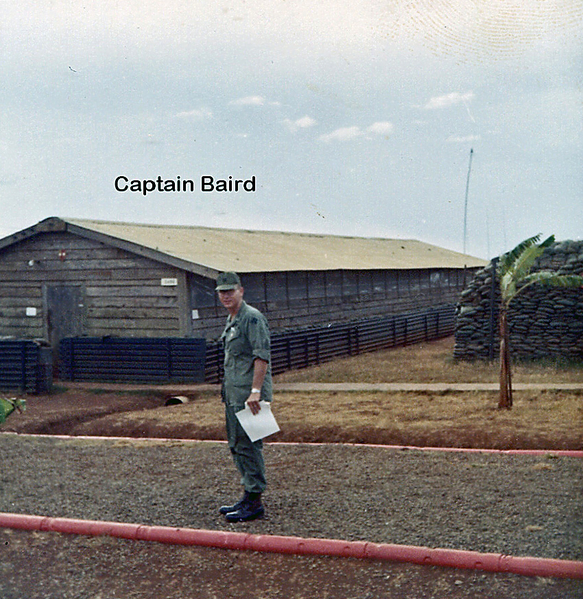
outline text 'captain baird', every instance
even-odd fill
[[[120,175],[114,181],[114,186],[117,192],[128,192],[140,193],[145,196],[149,193],[154,192],[194,192],[196,188],[195,183],[193,179],[184,179],[178,176],[174,179],[163,179],[160,175],[155,179],[130,179],[126,176]],[[225,179],[216,179],[211,176],[205,175],[200,178],[200,183],[199,188],[201,192],[237,192],[241,191],[250,192],[256,192],[256,177],[254,176],[248,179],[237,179],[230,176]]]

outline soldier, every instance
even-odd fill
[[[261,410],[259,401],[272,401],[272,384],[270,362],[270,334],[266,318],[256,309],[246,304],[243,298],[244,291],[238,275],[232,271],[219,274],[216,289],[221,303],[229,312],[225,328],[221,336],[225,351],[223,384],[221,390],[222,400],[225,404],[228,443],[236,466],[241,475],[241,481],[244,488],[243,498],[233,505],[221,507],[219,511],[230,522],[247,521],[262,517],[265,512],[260,497],[266,486],[266,482],[262,440],[252,442],[241,426],[235,414],[247,405],[254,415]]]

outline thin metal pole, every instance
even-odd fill
[[[467,223],[468,203],[469,187],[471,170],[473,153],[473,147],[470,151],[469,165],[468,169],[465,195],[464,212],[464,227],[463,250],[463,254],[466,255],[467,237]]]
[[[470,151],[469,165],[468,169],[466,186],[464,208],[464,220],[463,243],[463,249],[464,261],[467,256],[467,223],[468,203],[469,187],[471,168],[473,153],[473,147]],[[467,284],[467,263],[464,263],[463,276],[463,282],[464,288]]]

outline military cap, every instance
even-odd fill
[[[225,272],[218,275],[217,282],[216,291],[225,291],[234,289],[242,285],[239,276],[234,272]]]

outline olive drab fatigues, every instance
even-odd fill
[[[245,402],[251,393],[254,369],[254,359],[259,358],[268,363],[268,369],[261,390],[260,400],[265,401],[272,401],[272,384],[270,362],[270,334],[266,318],[256,309],[248,305],[243,301],[235,318],[229,316],[224,330],[221,336],[225,351],[223,384],[221,392],[226,412],[226,424],[229,447],[242,478],[241,482],[247,492],[254,493],[262,493],[266,486],[265,469],[262,451],[263,444],[261,440],[252,443],[234,414],[245,407]]]

